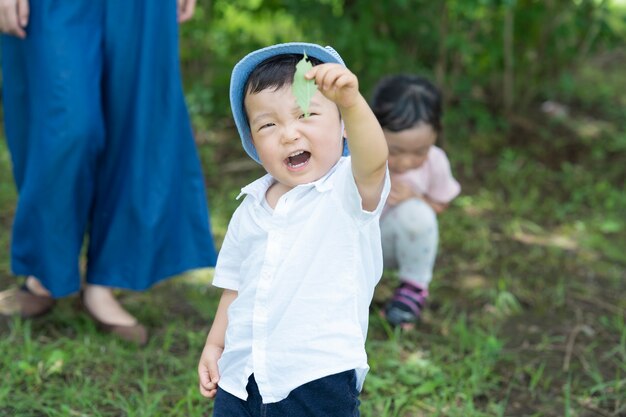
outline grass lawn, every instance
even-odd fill
[[[590,70],[577,75],[582,86],[608,82],[614,89],[583,89],[585,96],[567,97],[571,112],[560,118],[551,118],[539,113],[507,119],[510,125],[505,139],[500,129],[474,129],[470,135],[454,122],[462,110],[451,111],[447,121],[448,150],[457,176],[465,190],[440,220],[441,244],[429,305],[422,324],[413,332],[402,333],[389,327],[377,314],[397,282],[392,272],[387,272],[377,290],[371,312],[368,349],[371,368],[362,395],[362,416],[626,416],[626,206],[626,136],[624,115],[626,83],[621,64],[613,72]],[[122,298],[130,310],[152,329],[150,345],[142,349],[102,336],[72,298],[62,299],[52,314],[34,321],[0,318],[0,416],[209,416],[212,404],[197,393],[196,364],[220,294],[210,286],[211,270],[199,270],[170,280],[145,293],[123,293]],[[218,242],[222,240],[238,188],[261,173],[223,144],[237,140],[232,130],[199,132],[199,147],[209,185],[213,225]],[[0,290],[15,284],[9,267],[9,238],[16,200],[6,142],[0,139]]]

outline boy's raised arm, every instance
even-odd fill
[[[337,104],[341,113],[345,125],[349,148],[352,156],[352,166],[354,178],[361,196],[363,209],[370,211],[374,210],[379,203],[385,175],[388,152],[387,144],[381,127],[364,97],[359,92],[358,79],[351,71],[339,64],[322,64],[314,67],[304,76],[309,79],[314,79],[319,89],[325,97]]]

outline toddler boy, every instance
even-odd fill
[[[386,141],[379,123],[359,90],[357,77],[345,67],[342,59],[332,48],[304,43],[289,43],[272,46],[250,53],[235,66],[231,77],[230,96],[232,111],[245,151],[269,173],[242,189],[243,201],[233,215],[218,258],[213,284],[224,289],[198,368],[201,394],[215,398],[214,416],[358,416],[358,395],[368,368],[365,346],[370,304],[375,286],[382,273],[382,255],[379,218],[389,190]],[[313,66],[304,76],[318,85],[306,113],[299,106],[292,91],[296,66],[306,53]],[[344,125],[351,156],[344,156]]]

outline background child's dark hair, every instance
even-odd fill
[[[257,93],[266,89],[272,89],[276,90],[281,88],[287,84],[292,84],[297,63],[303,58],[303,54],[284,54],[272,57],[260,63],[251,73],[245,85],[244,92]],[[321,64],[321,61],[312,57],[307,57],[313,66]]]
[[[421,122],[431,125],[439,135],[442,129],[441,121],[442,113],[441,93],[428,79],[419,76],[404,74],[386,76],[375,87],[372,99],[372,108],[379,122],[384,129],[395,132],[412,128]]]

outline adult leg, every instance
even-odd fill
[[[105,61],[103,84],[103,98],[106,129],[106,145],[99,163],[88,255],[89,259],[87,281],[92,284],[138,290],[146,289],[158,281],[189,269],[214,265],[215,251],[209,227],[209,217],[201,170],[182,93],[178,52],[178,28],[176,20],[176,2],[108,0],[106,4]]]
[[[14,176],[19,195],[13,226],[11,263],[14,274],[36,276],[44,287],[55,297],[62,297],[80,289],[78,259],[93,197],[95,161],[103,143],[102,114],[100,104],[101,33],[98,29],[101,18],[96,2],[86,1],[59,2],[40,0],[32,3],[26,40],[3,36],[3,87],[6,135],[12,158]]]
[[[421,200],[413,199],[404,202],[392,209],[381,222],[384,258],[386,265],[397,265],[401,284],[395,292],[393,298],[386,306],[386,315],[391,324],[400,325],[414,322],[419,319],[425,300],[428,295],[428,287],[431,280],[437,252],[438,238],[438,227],[436,215],[430,206]]]

